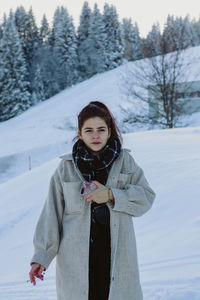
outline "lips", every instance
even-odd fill
[[[92,144],[96,145],[101,144],[100,142],[93,142]]]

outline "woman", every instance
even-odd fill
[[[142,294],[139,277],[135,238],[132,217],[141,216],[150,209],[155,197],[155,193],[150,187],[141,169],[130,154],[130,150],[121,148],[121,135],[109,109],[102,102],[94,101],[83,108],[78,117],[78,134],[71,153],[61,156],[61,161],[51,178],[48,196],[38,221],[34,236],[35,253],[31,261],[30,279],[35,285],[35,277],[43,278],[43,271],[47,269],[51,261],[56,255],[56,283],[58,300],[120,300],[124,299],[135,300],[142,300]]]

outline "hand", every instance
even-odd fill
[[[44,278],[43,272],[45,271],[45,267],[42,265],[38,263],[33,263],[31,266],[31,271],[30,269],[29,275],[31,283],[33,283],[33,285],[36,285],[36,277],[40,279],[41,280],[45,279]]]
[[[98,188],[90,193],[84,196],[85,200],[87,200],[87,202],[93,201],[97,203],[104,203],[108,202],[109,198],[108,197],[108,188],[103,185],[97,181],[92,181]]]

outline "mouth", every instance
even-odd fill
[[[98,145],[102,143],[99,142],[94,142],[91,144]]]

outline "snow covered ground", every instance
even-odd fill
[[[55,280],[55,260],[46,273],[44,282],[38,281],[34,288],[28,281],[29,263],[33,253],[32,239],[35,226],[47,193],[50,178],[59,161],[58,155],[71,150],[72,140],[76,133],[76,117],[81,108],[92,100],[104,101],[112,110],[116,119],[120,121],[121,116],[118,104],[123,104],[119,86],[119,74],[123,70],[123,66],[114,70],[96,76],[71,88],[64,91],[51,99],[32,108],[23,114],[0,124],[1,147],[0,152],[0,213],[0,260],[1,264],[0,283],[0,300],[30,300],[38,297],[42,300],[56,299]],[[148,213],[139,218],[133,218],[136,234],[142,287],[144,294],[144,300],[200,300],[200,190],[199,186],[200,178],[200,112],[193,115],[183,118],[181,126],[190,126],[166,130],[154,130],[124,134],[124,147],[130,148],[138,164],[142,167],[149,182],[157,195],[154,205]]]
[[[200,127],[167,130],[159,130],[134,133],[124,135],[124,146],[130,148],[135,159],[144,170],[147,178],[158,195],[151,210],[145,215],[139,218],[132,218],[135,225],[142,285],[145,300],[195,300],[200,299],[200,221],[199,213],[200,207],[200,191],[199,187],[200,171]],[[32,239],[34,228],[46,195],[50,178],[60,159],[56,158],[31,171],[25,173],[0,185],[0,259],[1,263],[0,286],[0,299],[4,300],[11,299],[34,299],[38,296],[43,300],[55,299],[55,261],[47,271],[44,282],[40,282],[34,287],[27,283],[29,268],[29,261],[33,253]]]

